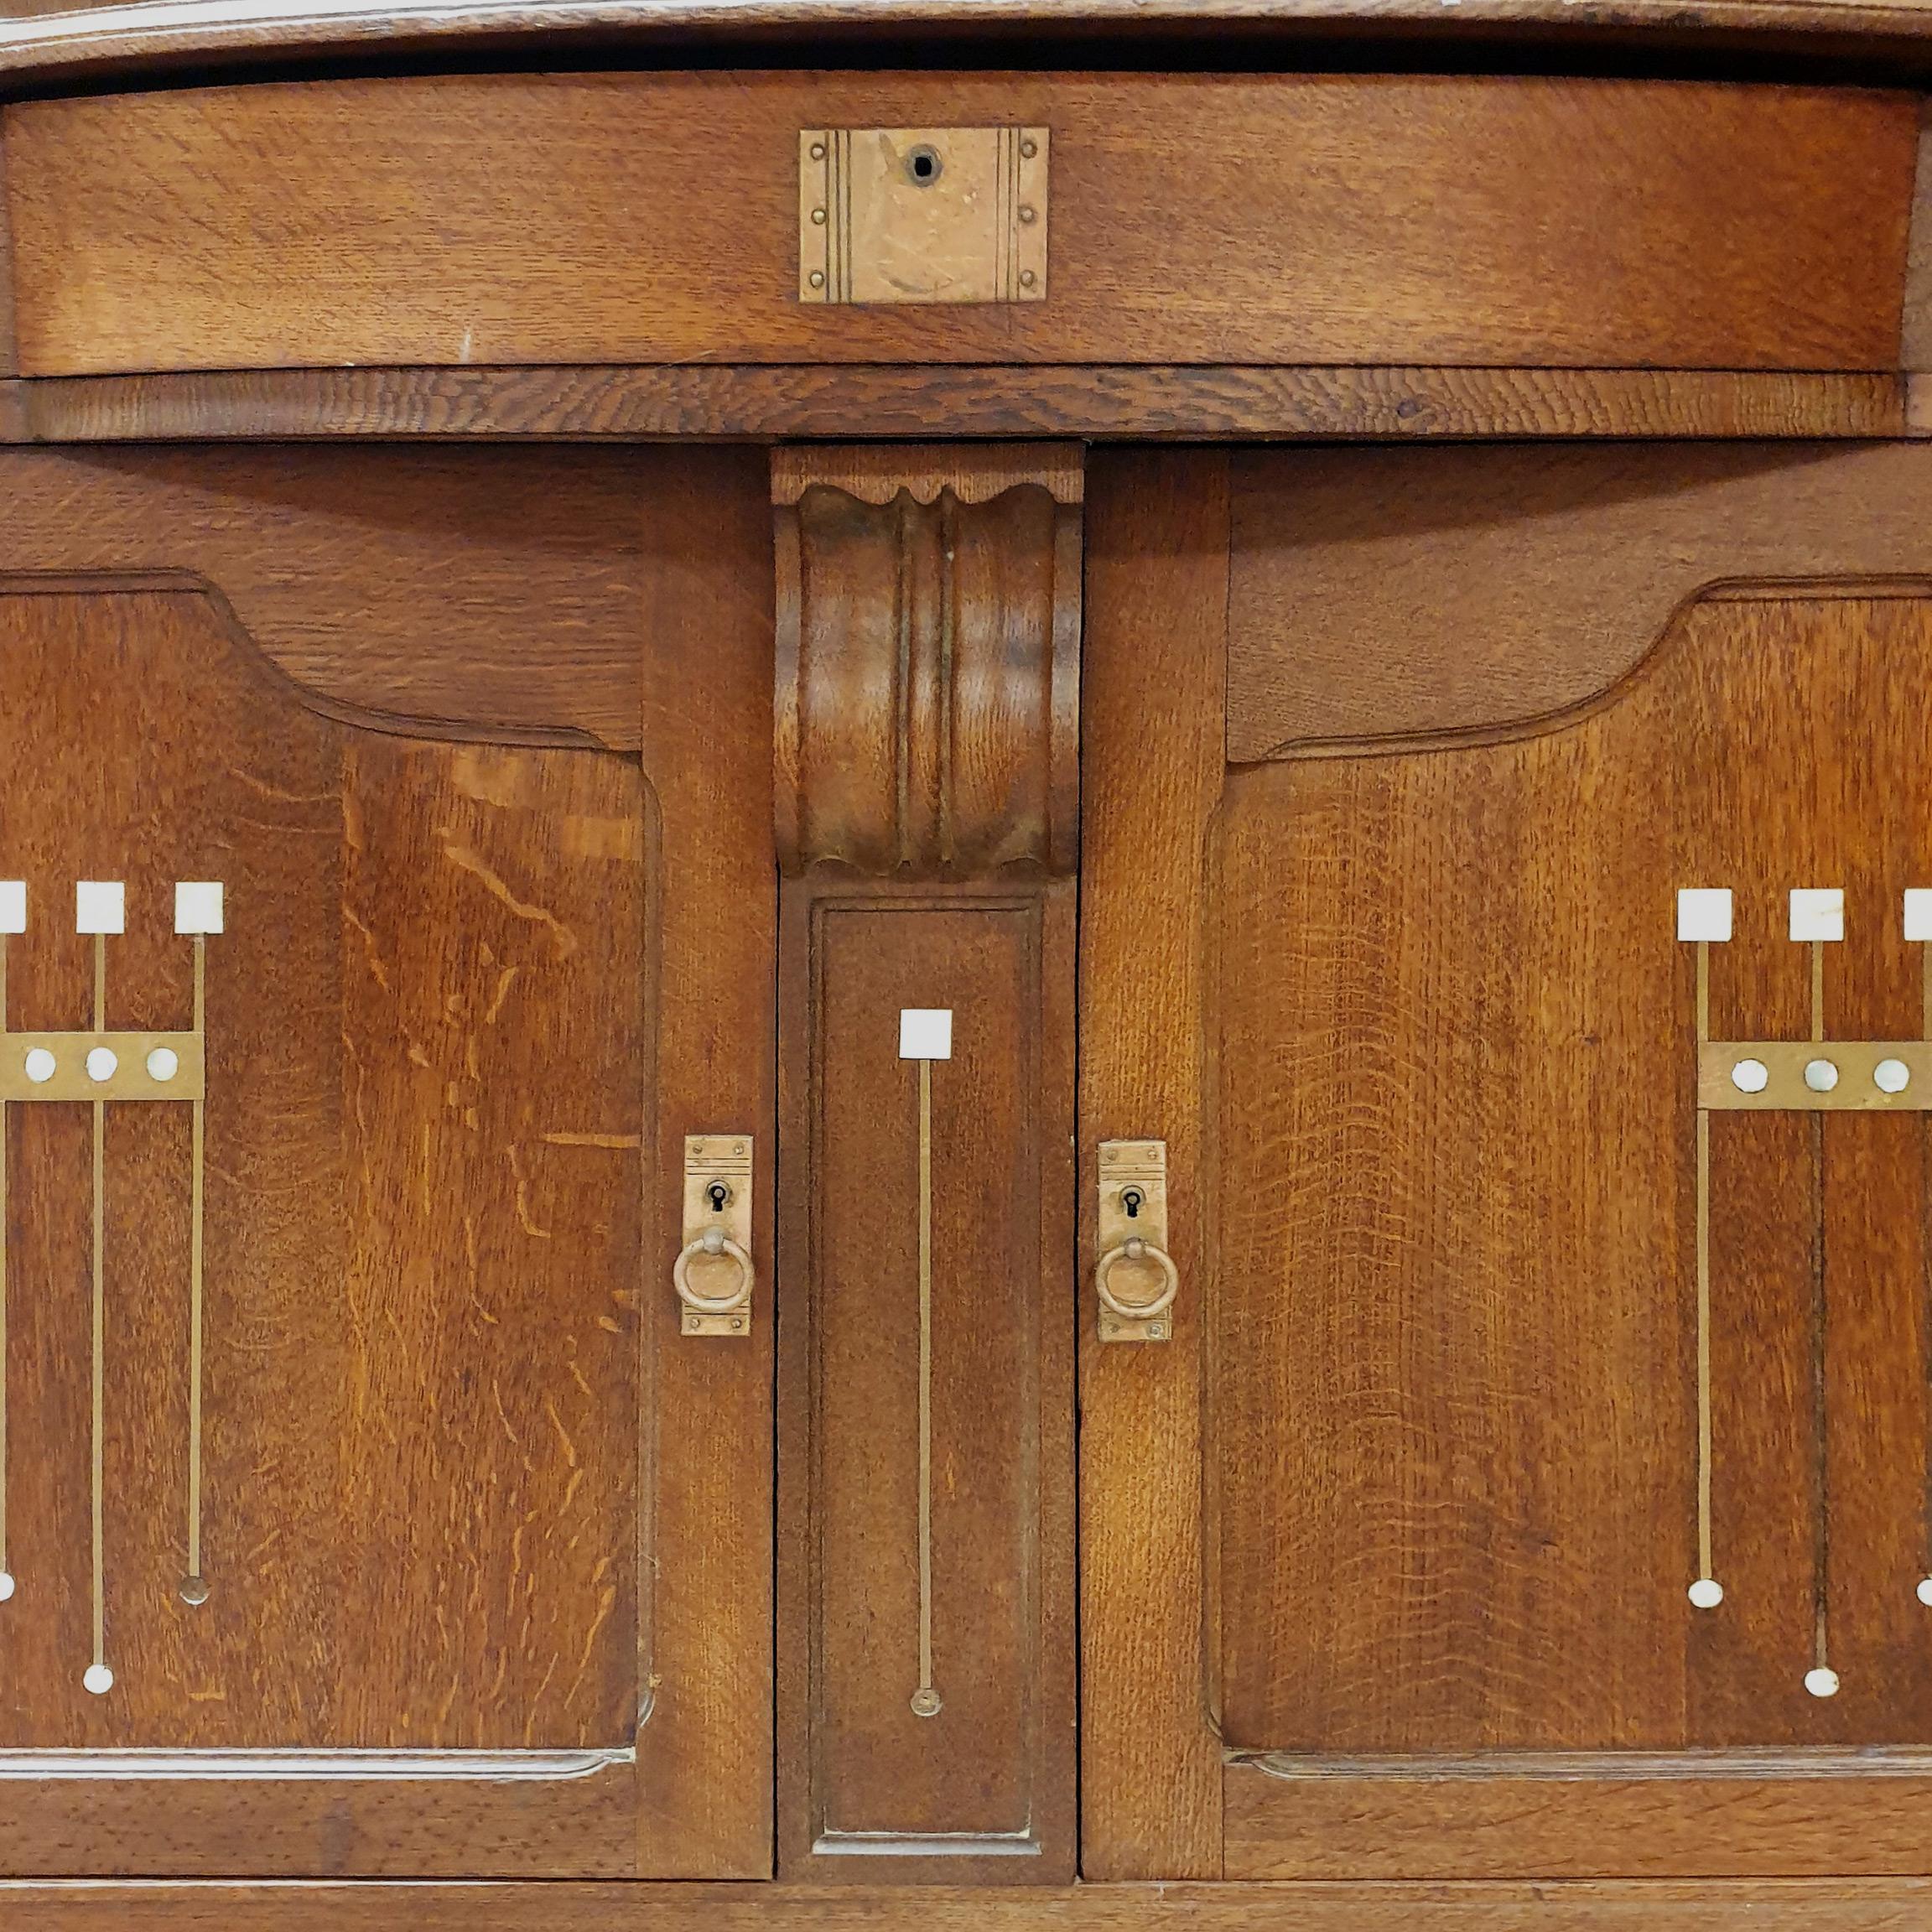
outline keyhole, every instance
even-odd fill
[[[1121,1203],[1128,1218],[1137,1218],[1145,1198],[1140,1189],[1130,1187],[1123,1192]]]
[[[938,179],[943,164],[937,151],[929,145],[922,144],[910,150],[905,165],[907,176],[915,186],[923,187],[930,185]]]
[[[713,1182],[704,1191],[713,1213],[721,1213],[731,1197],[729,1188],[721,1182]]]

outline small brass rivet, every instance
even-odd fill
[[[813,209],[811,219],[815,225],[823,225],[827,219],[825,208],[821,207]]]
[[[1035,285],[1036,277],[1034,272],[1029,269],[1022,271],[1020,278],[1022,286],[1030,288]]]
[[[1020,219],[1023,224],[1031,224],[1037,221],[1036,211],[1031,205],[1022,205],[1019,211]]]
[[[1020,151],[1022,158],[1031,159],[1037,155],[1037,143],[1029,138],[1022,141]]]
[[[815,160],[823,159],[825,155],[825,146],[823,143],[814,143],[810,149],[810,158]]]
[[[821,288],[824,286],[825,279],[824,274],[819,271],[813,271],[808,278],[808,285],[814,288]]]
[[[745,1143],[734,1143],[733,1150],[735,1155],[742,1156],[745,1150]]]

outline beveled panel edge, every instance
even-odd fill
[[[1923,1779],[1932,1776],[1932,1748],[1912,1747],[1737,1747],[1675,1751],[1603,1749],[1592,1751],[1505,1749],[1475,1753],[1323,1755],[1228,1749],[1226,1763],[1247,1766],[1281,1782],[1372,1779],[1424,1781],[1498,1779],[1536,1782],[1613,1783],[1812,1778],[1878,1778]]]
[[[938,412],[953,437],[1078,437],[1090,440],[1397,440],[1493,438],[1819,439],[1880,439],[1932,433],[1932,397],[1920,379],[1886,373],[1361,366],[1068,365],[920,366],[854,365],[398,367],[0,379],[0,444],[94,444],[153,440],[447,439],[726,440],[840,438],[930,439]]]
[[[34,1749],[0,1752],[0,1781],[13,1779],[314,1781],[404,1781],[442,1779],[560,1780],[591,1777],[612,1766],[635,1764],[635,1747],[573,1749],[300,1748],[168,1749],[162,1748]]]

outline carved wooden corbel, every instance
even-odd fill
[[[870,876],[958,880],[1027,865],[1065,876],[1076,864],[1082,516],[1082,452],[1068,445],[933,448],[885,446],[780,449],[772,463],[777,579],[776,810],[780,864],[795,874],[823,860],[839,860]]]
[[[1077,753],[1082,553],[1082,454],[1077,447],[969,446],[782,449],[772,465],[776,545],[776,841],[782,869],[778,1012],[782,1148],[774,1300],[779,1362],[780,1870],[787,1877],[846,1867],[854,1849],[900,1876],[937,1881],[1011,1871],[1021,1847],[1045,1873],[1073,1874],[1072,1343],[1065,1267],[1072,1249]]]

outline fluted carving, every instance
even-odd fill
[[[1076,864],[1081,518],[1078,453],[1021,447],[992,450],[781,450],[774,462],[778,617],[776,721],[777,844],[782,864],[792,872],[831,859],[875,876],[966,879],[1025,866],[1064,876]]]

